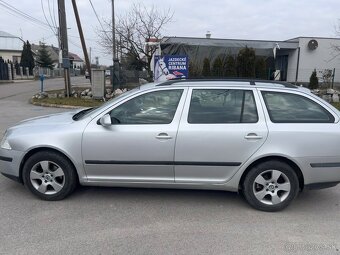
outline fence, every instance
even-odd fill
[[[6,62],[0,57],[0,80],[9,80],[11,78],[9,74],[9,67],[8,69],[9,64]]]
[[[133,83],[137,83],[138,85],[140,77],[141,78],[144,79],[146,79],[148,78],[148,74],[147,71],[128,70],[126,70],[122,69],[121,74],[121,83],[124,84]]]
[[[308,85],[309,83],[310,78],[314,70],[316,71],[317,79],[318,77],[319,86],[326,88],[333,87],[331,86],[339,87],[340,85],[340,69],[338,68],[328,67],[330,68],[325,68],[323,69],[319,68],[313,69],[315,68],[299,68],[298,72],[296,72],[296,69],[288,69],[287,72],[287,81],[290,82],[299,84]]]

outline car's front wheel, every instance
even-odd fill
[[[42,151],[32,155],[25,163],[23,169],[23,180],[26,187],[35,195],[44,200],[60,200],[72,193],[77,183],[77,176],[74,168],[71,162],[63,155],[52,151]]]
[[[299,190],[299,180],[293,168],[284,162],[278,161],[267,161],[252,168],[247,174],[243,183],[243,194],[248,203],[253,207],[259,210],[272,212],[281,210],[288,206],[297,195]]]

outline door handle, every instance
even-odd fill
[[[263,138],[263,137],[258,135],[255,133],[250,133],[248,134],[244,137],[244,138],[248,140],[258,140]]]
[[[156,139],[160,139],[165,140],[171,139],[173,138],[166,133],[161,133],[157,135],[156,138]]]

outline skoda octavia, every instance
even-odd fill
[[[286,83],[243,80],[174,80],[161,83],[147,84],[125,93],[99,107],[73,112],[44,116],[23,121],[7,130],[1,142],[0,157],[0,169],[3,175],[22,183],[35,195],[44,200],[60,200],[72,193],[78,183],[85,185],[130,187],[208,189],[233,191],[242,193],[247,202],[256,209],[267,211],[278,211],[290,204],[300,191],[307,188],[324,188],[334,186],[340,182],[340,134],[339,111],[306,89]]]

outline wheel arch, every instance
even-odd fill
[[[264,162],[269,161],[278,161],[287,163],[290,167],[291,166],[297,175],[299,182],[299,186],[300,190],[303,190],[304,186],[304,177],[302,172],[300,168],[295,162],[288,158],[283,156],[267,156],[258,159],[253,162],[248,166],[247,167],[242,174],[239,184],[239,190],[242,190],[243,188],[242,186],[245,178],[246,176],[253,167]]]
[[[22,184],[23,182],[23,178],[22,174],[24,165],[28,158],[37,153],[43,151],[49,151],[60,154],[61,155],[65,157],[71,163],[75,170],[77,177],[78,183],[79,181],[79,175],[76,167],[74,163],[68,155],[62,151],[55,148],[44,146],[46,147],[38,147],[30,149],[24,156],[22,160],[21,161],[19,171],[19,179]]]

